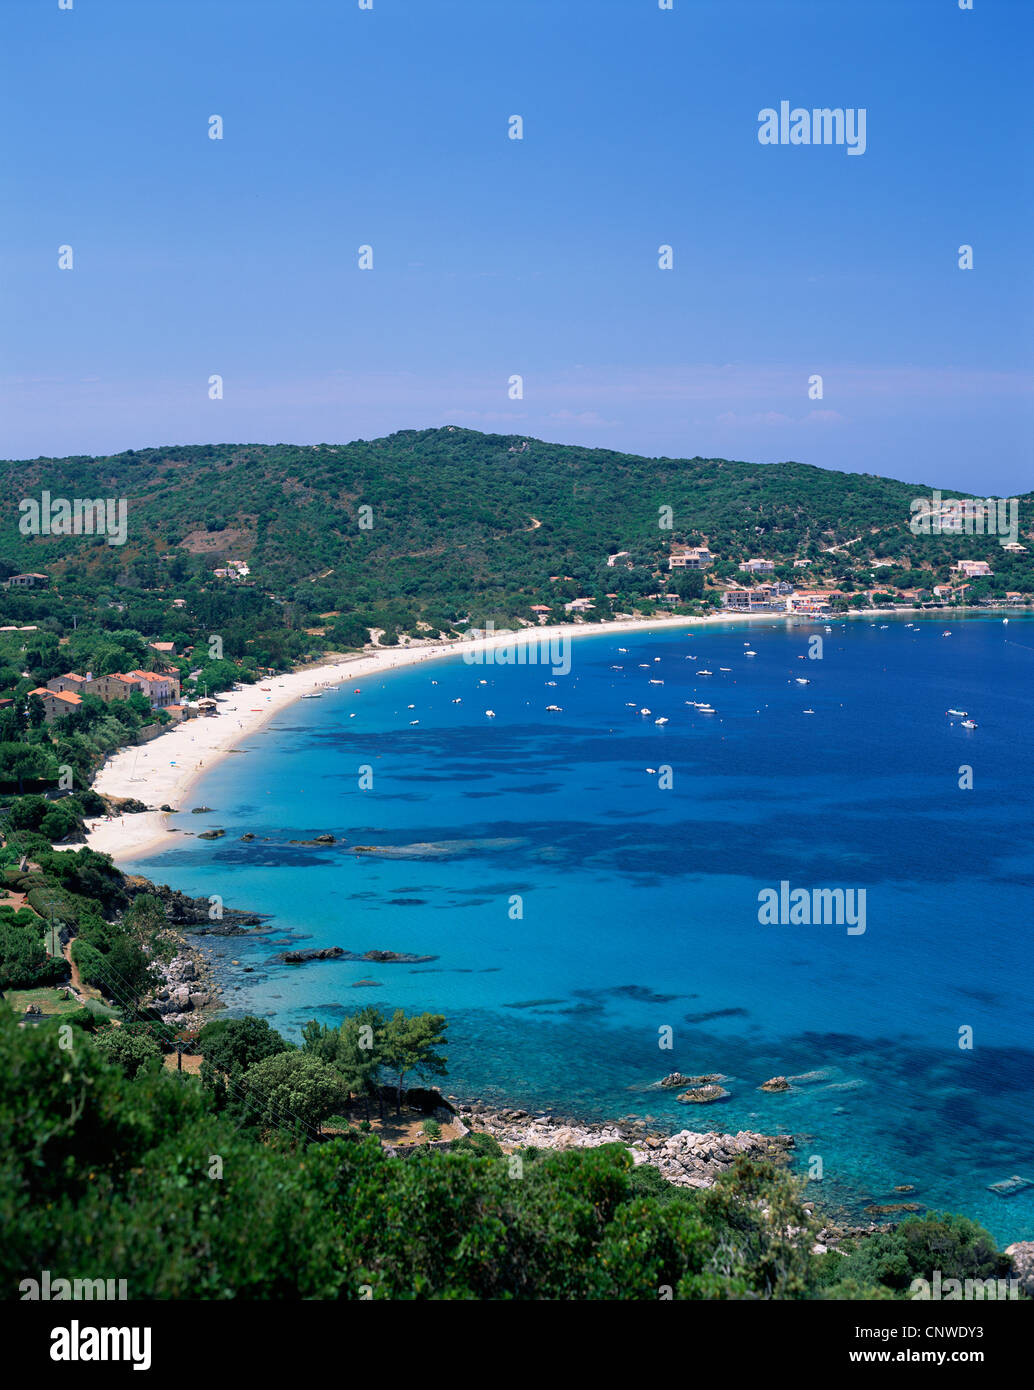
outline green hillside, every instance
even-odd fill
[[[811,559],[808,580],[872,584],[872,560],[893,561],[877,572],[882,585],[932,584],[947,578],[951,561],[963,557],[990,559],[996,580],[982,582],[988,593],[1031,588],[1030,556],[1009,557],[992,537],[916,537],[910,533],[910,502],[931,490],[868,474],[836,473],[796,463],[762,465],[713,459],[657,459],[445,427],[341,445],[220,445],[147,449],[105,458],[38,459],[3,464],[9,484],[0,511],[0,557],[11,570],[44,570],[61,591],[103,601],[118,589],[130,590],[135,606],[164,611],[179,590],[202,625],[219,617],[197,599],[200,588],[219,589],[211,571],[227,557],[248,561],[252,573],[233,602],[266,627],[312,627],[328,611],[348,620],[410,631],[422,619],[438,630],[459,621],[529,617],[532,603],[556,605],[582,594],[597,598],[596,618],[627,610],[666,583],[668,553],[682,543],[706,542],[720,558],[713,577],[730,578],[739,560],[757,554],[790,564],[794,557]],[[53,497],[125,497],[128,507],[128,542],[116,547],[94,536],[20,536],[18,501],[47,489]],[[664,507],[671,507],[671,529],[660,526]],[[1029,495],[1021,503],[1021,526],[1029,516]],[[630,552],[609,569],[607,555]]]

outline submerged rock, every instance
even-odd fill
[[[199,833],[198,838],[202,838],[208,840],[212,840],[224,837],[226,833],[224,829],[216,829]]]
[[[720,1085],[708,1084],[687,1091],[677,1097],[678,1102],[692,1104],[708,1104],[728,1097],[730,1093]]]
[[[777,1076],[770,1079],[757,1088],[762,1091],[772,1093],[784,1092],[791,1089],[790,1083],[785,1076]]]
[[[920,1204],[912,1202],[910,1203],[871,1204],[863,1208],[865,1215],[876,1216],[888,1216],[902,1214],[913,1214],[923,1211],[924,1207]]]

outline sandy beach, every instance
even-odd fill
[[[782,621],[779,613],[721,614],[704,616],[617,620],[609,623],[575,623],[505,632],[481,639],[423,643],[347,656],[313,667],[275,676],[219,696],[219,715],[196,717],[173,727],[149,743],[129,746],[110,757],[94,779],[94,788],[103,795],[138,799],[155,808],[165,805],[182,811],[192,785],[245,739],[258,732],[271,718],[307,694],[349,682],[360,683],[402,667],[521,642],[543,643],[578,637],[678,627],[699,628],[732,622]],[[155,853],[172,843],[166,813],[156,810],[88,821],[87,845],[121,863]]]

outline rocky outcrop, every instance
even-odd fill
[[[646,1163],[657,1168],[666,1179],[676,1185],[703,1188],[712,1186],[720,1173],[729,1167],[739,1156],[783,1160],[795,1143],[791,1135],[770,1136],[744,1131],[734,1135],[685,1131],[668,1136],[651,1132],[644,1121],[625,1123],[568,1123],[545,1112],[534,1114],[518,1109],[493,1110],[474,1102],[456,1105],[461,1117],[470,1130],[489,1133],[505,1148],[535,1147],[541,1149],[589,1148],[609,1143],[624,1143],[636,1164]]]
[[[438,957],[431,955],[421,955],[379,950],[371,950],[361,954],[347,951],[340,947],[293,949],[279,953],[276,959],[288,964],[299,964],[316,960],[340,960],[352,962],[412,964],[432,961]]]
[[[1034,1241],[1021,1241],[1005,1247],[1004,1254],[1010,1259],[1012,1276],[1018,1281],[1021,1291],[1029,1297],[1034,1298]]]
[[[791,1089],[790,1083],[785,1076],[775,1076],[756,1088],[764,1092],[775,1093],[785,1092]]]
[[[213,840],[224,837],[226,833],[224,829],[215,829],[199,833],[198,838],[202,838],[208,840]]]
[[[246,926],[258,926],[268,920],[269,915],[222,907],[222,917],[214,921],[210,916],[211,904],[207,897],[192,898],[166,885],[155,884],[138,875],[125,875],[124,880],[127,891],[133,897],[143,894],[158,897],[164,905],[167,918],[171,925],[195,931],[221,935],[239,935]]]
[[[688,1090],[676,1098],[680,1103],[691,1104],[708,1104],[728,1097],[730,1093],[720,1085],[712,1084],[706,1084]]]

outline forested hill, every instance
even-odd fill
[[[918,538],[909,532],[910,502],[931,489],[866,474],[844,474],[796,463],[761,465],[717,459],[658,459],[445,427],[341,445],[217,445],[147,449],[105,458],[40,459],[3,464],[8,484],[0,513],[0,554],[12,567],[148,590],[208,573],[224,558],[245,559],[258,586],[295,598],[300,585],[312,587],[315,609],[367,611],[385,603],[438,624],[472,609],[474,616],[523,614],[532,603],[609,591],[630,599],[657,589],[657,572],[680,542],[705,543],[735,572],[735,562],[750,555],[812,558],[814,577],[883,557],[905,570],[943,566],[958,556],[1002,558],[994,537]],[[20,537],[18,501],[47,490],[53,497],[126,498],[129,540],[113,547],[93,537]],[[623,565],[607,569],[607,554],[630,551]],[[664,507],[671,507],[671,529],[662,526]],[[571,576],[559,589],[549,577]]]

